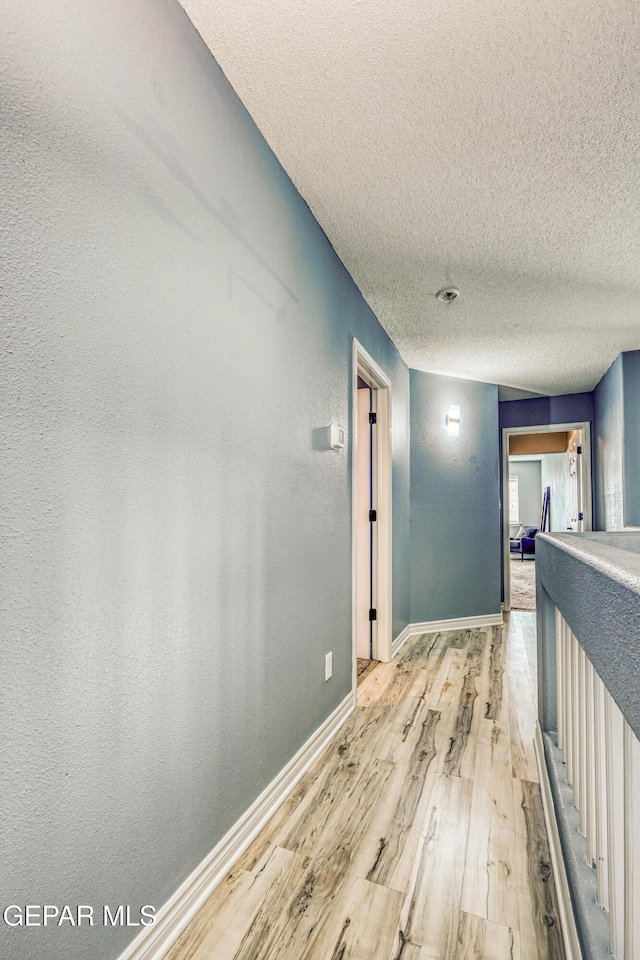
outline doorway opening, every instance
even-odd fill
[[[518,428],[505,428],[502,432],[503,466],[502,476],[503,490],[503,554],[504,610],[518,609],[535,610],[535,538],[539,532],[583,531],[592,529],[592,501],[590,424],[585,422]]]
[[[354,691],[359,677],[373,661],[389,661],[391,657],[391,451],[390,438],[391,382],[359,342],[354,339],[353,348],[352,485],[353,621],[353,651]]]

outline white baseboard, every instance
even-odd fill
[[[158,912],[154,924],[144,929],[121,955],[119,960],[160,960],[248,846],[286,798],[301,778],[335,735],[354,709],[354,698],[351,692],[315,732],[231,829]]]
[[[406,641],[412,636],[428,633],[450,630],[469,629],[503,624],[503,612],[498,613],[469,617],[409,624],[392,643],[392,658],[395,657]]]
[[[536,723],[534,745],[539,777],[545,821],[549,842],[552,867],[559,903],[560,922],[565,950],[566,960],[583,960],[576,926],[557,823],[554,803],[546,764],[543,740],[539,723]]]
[[[401,648],[411,636],[411,626],[409,623],[392,642],[392,659],[395,657]]]

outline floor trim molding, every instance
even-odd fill
[[[392,642],[392,659],[395,657],[401,648],[411,636],[411,626],[409,623]]]
[[[560,917],[566,960],[582,960],[582,952],[578,936],[557,823],[555,807],[546,762],[540,725],[537,721],[534,743],[545,821],[549,842],[552,867],[558,897]]]
[[[401,648],[411,636],[447,630],[469,629],[503,624],[503,616],[502,612],[476,616],[408,624],[392,643],[392,659],[397,655]]]
[[[334,711],[313,734],[246,812],[178,889],[166,904],[159,910],[154,924],[145,928],[120,956],[118,960],[161,960],[199,909],[309,768],[339,730],[354,709],[354,693],[350,692]]]

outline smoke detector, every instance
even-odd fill
[[[450,304],[460,296],[460,291],[454,288],[444,288],[439,291],[436,295],[436,299],[444,303]]]

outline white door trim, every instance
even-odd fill
[[[357,380],[360,375],[375,391],[374,407],[377,415],[377,426],[375,433],[374,485],[378,518],[375,525],[377,540],[374,556],[374,577],[378,615],[374,632],[374,658],[389,663],[392,657],[392,565],[391,547],[392,539],[392,495],[391,420],[392,386],[389,378],[355,337],[352,352],[352,441],[351,446],[352,480],[352,633],[353,659],[353,690],[355,699],[356,691],[356,509]]]
[[[508,490],[509,466],[509,437],[515,435],[542,433],[551,433],[576,430],[584,430],[584,446],[583,455],[587,466],[584,473],[585,481],[583,495],[584,531],[592,531],[592,466],[590,421],[540,425],[524,427],[502,427],[502,506],[503,528],[503,569],[504,593],[503,610],[510,611],[510,568]]]

